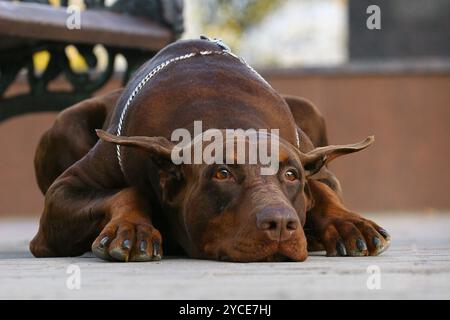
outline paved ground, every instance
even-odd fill
[[[450,298],[450,214],[401,214],[379,215],[374,219],[388,229],[393,237],[391,248],[380,257],[343,258],[328,258],[321,254],[312,256],[304,263],[228,263],[172,258],[167,258],[160,262],[119,264],[103,262],[89,254],[78,258],[34,259],[27,250],[28,240],[36,233],[37,221],[0,220],[0,298],[25,299],[31,298],[44,299],[182,299],[302,299],[381,299]],[[70,275],[66,273],[70,265],[77,265],[81,273],[80,290],[69,289],[66,284]],[[380,269],[380,288],[370,290],[367,285],[369,275],[368,270]],[[369,284],[376,285],[377,276],[371,276]]]

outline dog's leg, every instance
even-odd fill
[[[149,214],[151,211],[147,200],[134,188],[126,188],[115,194],[109,201],[111,205],[110,212],[111,218],[92,244],[92,251],[98,257],[106,260],[123,261],[139,261],[160,260],[162,253],[161,245],[162,245],[161,233],[152,225]]]
[[[376,255],[386,250],[389,245],[389,236],[386,231],[373,222],[366,219],[357,214],[351,212],[342,205],[342,191],[339,181],[328,168],[324,167],[308,180],[315,206],[308,212],[305,228],[308,244],[308,250],[313,251],[325,249],[330,256],[341,255]],[[328,141],[325,120],[316,106],[308,100],[293,96],[283,96],[290,109],[299,129],[300,150],[309,151],[314,148],[328,145]]]
[[[113,109],[122,91],[121,89],[109,93],[105,95],[91,98],[80,102],[66,109],[59,113],[52,127],[44,133],[39,143],[35,154],[34,163],[36,176],[38,185],[42,192],[44,194],[57,177],[73,164],[84,156],[95,145],[98,139],[94,129],[106,127]]]
[[[325,249],[328,256],[354,256],[377,255],[383,252],[389,247],[390,241],[390,236],[385,230],[373,222],[361,216],[346,209],[339,198],[333,190],[325,184],[316,180],[309,179],[308,183],[314,199],[314,206],[307,214],[306,222],[304,227],[308,240],[308,247],[311,251]]]
[[[45,208],[40,223],[39,231],[30,244],[30,250],[37,257],[60,256],[73,256],[80,255],[92,249],[95,255],[105,260],[126,261],[143,261],[160,259],[162,239],[158,230],[153,227],[151,220],[151,209],[148,199],[140,194],[136,189],[129,187],[118,189],[106,189],[97,180],[93,180],[87,169],[82,167],[83,161],[77,163],[60,176],[50,187],[46,193]],[[101,181],[105,183],[106,178]]]

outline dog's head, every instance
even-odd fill
[[[276,167],[271,174],[262,174],[267,165],[258,159],[251,161],[249,152],[245,152],[244,161],[234,158],[232,163],[227,159],[229,146],[237,149],[238,140],[226,141],[215,148],[213,154],[224,161],[202,161],[197,164],[174,161],[174,154],[181,150],[166,138],[135,136],[129,137],[117,136],[98,130],[100,139],[120,145],[137,147],[147,151],[148,159],[158,167],[161,206],[166,210],[178,241],[191,257],[233,261],[272,261],[285,260],[302,261],[307,258],[307,245],[303,228],[306,218],[306,213],[313,205],[313,199],[308,186],[308,178],[332,160],[342,155],[362,150],[373,142],[373,136],[355,144],[317,148],[307,153],[302,153],[297,147],[278,137]],[[272,143],[273,136],[258,136],[257,143],[265,140],[266,146]],[[205,160],[205,152],[210,144],[200,140],[200,151],[204,151],[200,159]],[[250,151],[254,142],[244,138],[244,143]],[[196,143],[183,147],[183,151],[195,149]]]

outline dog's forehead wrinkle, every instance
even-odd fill
[[[293,206],[287,199],[282,190],[280,186],[274,183],[266,182],[261,179],[255,179],[247,185],[247,189],[253,206],[257,209],[263,208],[268,205],[272,205]]]
[[[268,179],[266,176],[258,175],[260,174],[256,174],[252,177],[249,177],[246,181],[245,188],[248,189],[255,190],[259,190],[260,188],[264,189],[265,188],[269,189],[271,187],[266,184]]]

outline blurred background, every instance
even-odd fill
[[[375,145],[366,151],[337,160],[331,167],[341,181],[347,206],[351,209],[367,212],[421,212],[429,214],[450,209],[450,154],[449,150],[450,122],[450,0],[370,0],[193,0],[160,2],[148,0],[108,1],[21,1],[26,4],[40,2],[57,7],[61,5],[77,5],[87,12],[111,8],[117,14],[157,21],[150,36],[166,34],[155,26],[170,30],[170,40],[158,41],[150,48],[144,48],[145,41],[126,41],[146,33],[140,29],[143,25],[131,21],[124,26],[137,26],[126,37],[113,39],[122,50],[114,50],[107,32],[97,27],[104,20],[92,18],[93,24],[83,30],[72,33],[61,31],[54,37],[50,31],[31,33],[33,28],[19,27],[31,21],[29,17],[19,18],[21,11],[6,11],[14,1],[0,1],[0,97],[2,92],[1,78],[8,74],[12,59],[3,57],[17,56],[26,43],[29,53],[23,67],[4,88],[0,108],[7,108],[6,99],[20,95],[33,88],[29,74],[45,75],[55,51],[56,40],[70,68],[70,75],[110,73],[105,81],[88,94],[101,94],[123,85],[128,73],[132,74],[131,61],[136,65],[149,58],[164,44],[177,39],[197,38],[201,35],[221,38],[252,65],[281,93],[296,95],[311,100],[322,111],[327,123],[330,143],[337,144],[356,142],[371,134],[376,136]],[[6,117],[0,123],[0,217],[39,216],[43,207],[43,198],[35,181],[33,163],[34,152],[40,137],[52,124],[57,113],[39,107],[39,112],[28,112]],[[101,34],[96,45],[91,44],[91,56],[68,40],[74,34],[81,34],[73,41],[81,43]],[[46,85],[52,90],[63,90],[68,87],[66,79],[56,74]],[[366,12],[370,5],[378,5],[380,29],[370,29],[374,11]],[[34,100],[38,105],[41,95],[36,94],[26,101],[32,110]],[[79,93],[85,89],[81,80],[77,82]],[[111,30],[118,26],[106,18],[106,26],[110,23]],[[39,10],[30,5],[23,10]],[[43,42],[48,34],[52,43]],[[135,51],[125,50],[134,46]],[[157,20],[164,15],[164,21]]]

